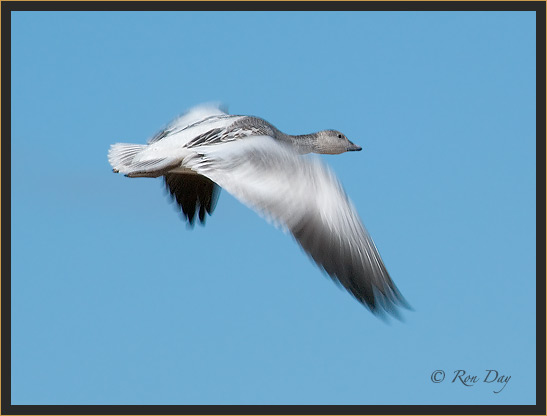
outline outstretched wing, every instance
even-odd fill
[[[336,281],[340,282],[355,298],[375,313],[382,314],[386,311],[397,316],[397,305],[408,306],[391,279],[373,242],[340,184],[331,171],[317,158],[306,158],[298,155],[291,149],[267,136],[255,136],[217,146],[201,146],[196,153],[185,158],[182,164],[209,178],[267,219],[286,230],[290,231],[300,245],[313,259],[322,268]]]

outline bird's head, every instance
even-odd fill
[[[322,154],[340,154],[349,151],[359,151],[363,149],[351,142],[345,135],[338,131],[334,130],[325,130],[318,132],[318,136],[315,145],[315,152]]]

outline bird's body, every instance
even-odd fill
[[[258,117],[229,115],[215,106],[198,106],[177,119],[151,139],[147,145],[114,144],[109,151],[109,160],[115,172],[120,172],[130,177],[154,177],[163,176],[168,189],[181,208],[186,219],[193,225],[196,213],[203,224],[207,213],[212,214],[221,187],[266,218],[292,234],[308,255],[336,281],[340,283],[361,302],[378,314],[386,311],[396,314],[396,306],[406,304],[389,276],[374,244],[341,186],[329,169],[317,159],[301,156],[307,152],[336,154],[360,149],[338,131],[326,130],[313,134],[294,136],[285,134],[266,121]]]

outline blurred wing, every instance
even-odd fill
[[[385,310],[397,316],[396,305],[406,306],[406,302],[391,279],[373,242],[340,184],[330,170],[316,158],[307,158],[297,155],[293,150],[266,136],[256,136],[216,146],[203,146],[195,149],[197,153],[184,159],[182,164],[209,178],[267,219],[290,232],[302,247],[334,280],[339,282],[359,301],[376,313],[382,314]]]
[[[183,216],[188,222],[190,226],[194,225],[195,218],[197,213],[200,223],[205,224],[206,213],[211,215],[215,207],[220,191],[219,186],[203,175],[189,174],[167,173],[164,177],[165,184],[170,194],[180,208]]]
[[[213,119],[222,118],[227,116],[227,114],[219,103],[210,103],[204,104],[194,107],[174,120],[165,128],[152,137],[147,143],[153,143],[158,141],[169,135],[176,133],[190,127],[200,124],[200,123],[213,121]]]

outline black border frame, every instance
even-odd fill
[[[545,322],[546,267],[545,256],[546,229],[545,225],[546,197],[545,157],[546,153],[546,62],[545,58],[546,42],[546,3],[542,1],[383,1],[274,2],[210,1],[200,2],[152,1],[1,1],[1,56],[2,60],[1,87],[1,131],[3,139],[1,143],[1,195],[4,202],[1,212],[2,232],[2,252],[1,307],[2,311],[1,318],[1,415],[67,415],[71,414],[92,415],[98,414],[113,415],[159,415],[192,414],[196,415],[219,414],[233,415],[238,414],[282,414],[319,415],[338,414],[342,415],[371,414],[385,415],[394,414],[482,414],[546,415],[546,371],[544,359],[546,353]],[[110,11],[245,10],[306,11],[310,10],[425,11],[536,11],[536,227],[536,275],[541,278],[536,280],[536,362],[538,366],[536,376],[536,405],[485,405],[481,406],[463,405],[347,405],[186,405],[11,405],[11,11],[57,11],[61,10],[94,11]]]

